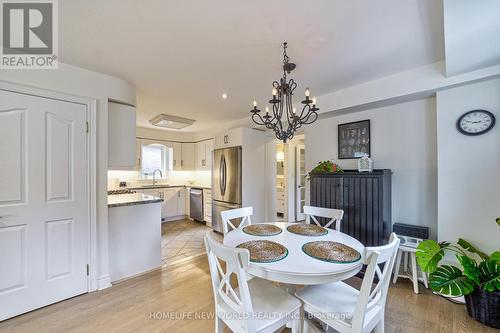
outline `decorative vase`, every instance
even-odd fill
[[[372,172],[373,170],[373,162],[370,157],[369,158],[367,154],[366,153],[363,157],[359,158],[358,163],[358,171],[361,172]]]
[[[500,329],[500,291],[491,292],[487,292],[477,289],[472,293],[465,296],[466,305],[468,313],[471,317],[485,325],[495,328]]]

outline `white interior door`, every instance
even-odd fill
[[[86,131],[87,109],[85,105],[0,90],[0,293],[0,321],[5,319],[88,291],[87,265],[89,256],[89,219],[87,135]]]
[[[305,216],[303,212],[303,208],[305,204],[306,194],[305,196],[306,186],[305,188],[306,182],[307,172],[305,168],[305,145],[297,145],[296,150],[296,212],[296,217],[297,221],[305,220]]]

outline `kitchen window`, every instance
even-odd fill
[[[169,168],[171,153],[172,149],[160,144],[149,144],[145,145],[142,145],[141,150],[142,157],[141,164],[141,178],[146,179],[153,179],[153,172],[157,169],[162,171],[163,178],[166,178],[166,174]]]

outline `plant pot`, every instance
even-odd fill
[[[465,296],[466,305],[468,313],[471,317],[485,325],[495,328],[500,328],[500,291],[490,292],[485,292],[481,290],[477,289],[470,294]]]

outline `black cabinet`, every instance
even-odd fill
[[[382,170],[375,170],[371,173],[363,173],[347,170],[343,173],[327,174],[311,174],[310,179],[310,205],[315,206],[329,208],[344,209],[344,215],[341,225],[341,231],[350,235],[357,239],[366,246],[376,246],[384,244],[388,241],[392,226],[391,209],[391,170],[384,169]],[[317,219],[322,223],[327,223],[326,219]]]

